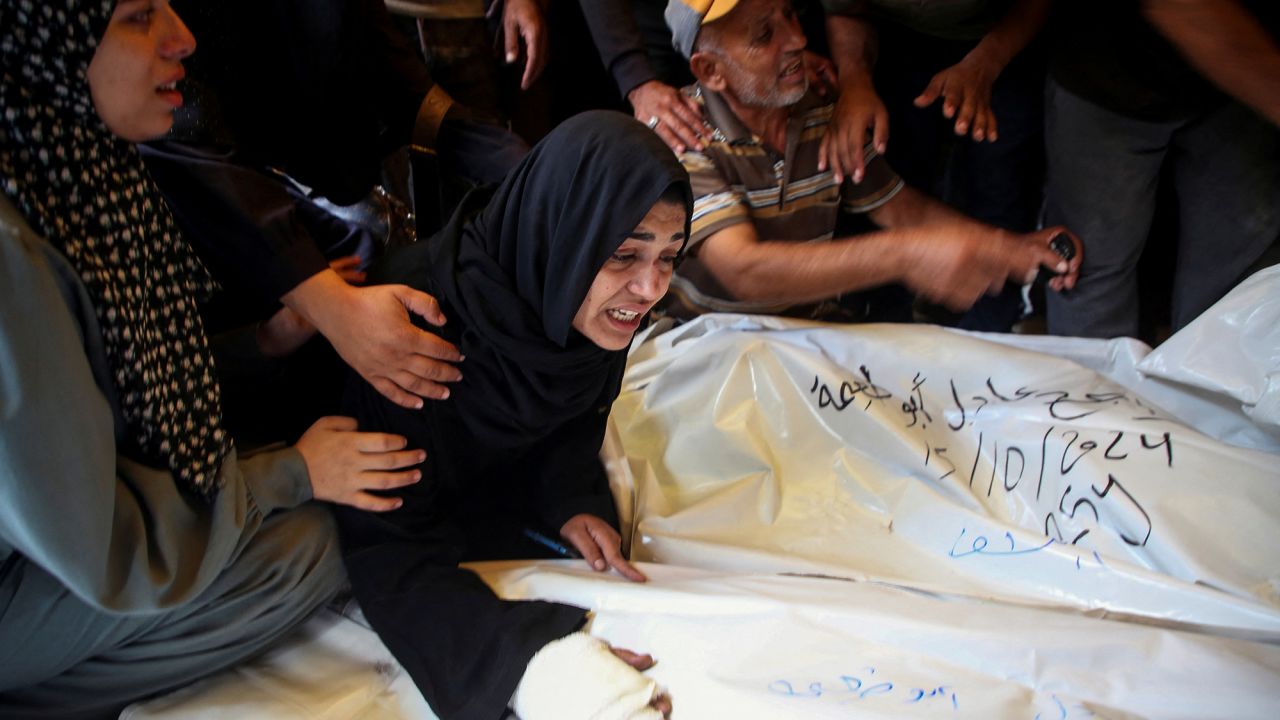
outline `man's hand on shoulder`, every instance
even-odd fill
[[[650,126],[673,151],[680,155],[688,149],[702,151],[711,136],[711,129],[703,118],[701,106],[694,100],[675,88],[656,80],[650,80],[632,89],[627,95],[636,119]]]
[[[857,183],[862,181],[866,166],[865,148],[869,134],[876,152],[883,154],[887,148],[889,133],[889,121],[887,109],[868,78],[864,81],[852,81],[842,82],[831,120],[819,149],[819,170],[832,170],[837,182],[842,182],[847,176]]]

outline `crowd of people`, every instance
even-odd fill
[[[582,0],[581,18],[615,107],[573,114],[540,137],[522,137],[505,117],[554,65],[555,9],[543,0],[336,0],[198,3],[179,0],[0,0],[0,716],[110,718],[131,702],[176,688],[260,653],[346,587],[441,718],[667,717],[674,701],[642,673],[654,659],[592,637],[589,612],[562,603],[502,601],[460,561],[545,556],[530,536],[559,537],[595,570],[646,579],[625,557],[599,448],[634,334],[654,315],[682,321],[710,312],[766,313],[837,322],[911,322],[925,302],[943,308],[961,328],[1008,333],[1024,312],[1028,287],[1043,285],[1048,332],[1105,339],[1138,333],[1138,261],[1149,240],[1176,252],[1171,327],[1185,326],[1273,253],[1280,233],[1280,12],[1266,0],[912,0]],[[442,223],[392,231],[334,210],[380,198],[399,181],[399,202],[433,207]],[[1152,231],[1161,186],[1176,199],[1176,242]]]

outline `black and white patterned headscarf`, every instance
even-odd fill
[[[112,135],[93,109],[86,73],[116,0],[0,0],[0,187],[30,223],[70,260],[88,289],[98,317],[126,425],[125,438],[146,461],[168,466],[181,484],[208,498],[217,492],[218,469],[231,448],[230,438],[222,427],[219,389],[196,302],[214,289],[210,277],[181,236],[159,192],[145,171],[135,146]]]

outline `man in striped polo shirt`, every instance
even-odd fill
[[[686,90],[701,102],[714,133],[705,150],[680,155],[692,179],[695,205],[687,257],[672,282],[664,312],[686,318],[708,311],[780,314],[826,320],[857,321],[868,317],[867,297],[862,291],[895,283],[960,312],[986,293],[999,291],[1007,280],[1029,283],[1041,265],[1059,274],[1049,284],[1054,291],[1074,286],[1081,258],[1078,239],[1074,258],[1067,263],[1049,248],[1049,239],[1065,229],[1056,227],[1020,236],[980,223],[907,186],[868,143],[865,175],[837,183],[831,170],[819,170],[820,148],[834,105],[808,91],[803,55],[806,41],[788,0],[670,0],[666,14],[676,48],[687,58],[697,83]],[[854,236],[835,237],[841,212],[866,218],[881,229]]]

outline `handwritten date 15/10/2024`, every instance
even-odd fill
[[[897,403],[892,389],[875,381],[866,365],[860,365],[856,376],[831,386],[815,375],[810,393],[816,395],[818,408],[842,412],[854,406],[867,413],[875,403],[884,403],[887,410],[901,409],[905,428],[922,433],[925,466],[937,468],[939,482],[967,470],[969,489],[983,483],[990,498],[998,483],[1006,493],[1014,493],[1028,474],[1035,482],[1034,504],[1041,504],[1047,473],[1066,480],[1081,460],[1099,450],[1098,459],[1109,465],[1128,464],[1151,451],[1162,452],[1165,467],[1174,467],[1174,444],[1170,432],[1151,434],[1111,430],[1096,438],[1084,437],[1080,430],[1058,428],[1057,424],[1078,421],[1110,407],[1127,406],[1135,411],[1132,420],[1163,420],[1139,399],[1122,392],[1073,394],[1069,391],[1022,388],[1001,391],[992,377],[987,377],[983,391],[963,399],[954,379],[948,381],[951,404],[944,410],[949,419],[944,426],[929,430],[935,419],[926,402],[924,387],[928,378],[916,372],[904,399]],[[1127,545],[1144,546],[1150,538],[1152,527],[1148,513],[1114,473],[1108,472],[1105,483],[1071,481],[1053,491],[1046,499],[1057,498],[1056,506],[1046,508],[1042,530],[1046,536],[1064,544],[1077,544],[1095,528],[1116,519],[1114,530]],[[1051,424],[1035,448],[1023,449],[1017,442],[988,441],[984,432],[978,432],[972,463],[948,455],[950,442],[936,435],[951,436],[972,426],[986,407],[1013,403],[1043,407]],[[990,457],[990,472],[981,464],[984,456]]]

